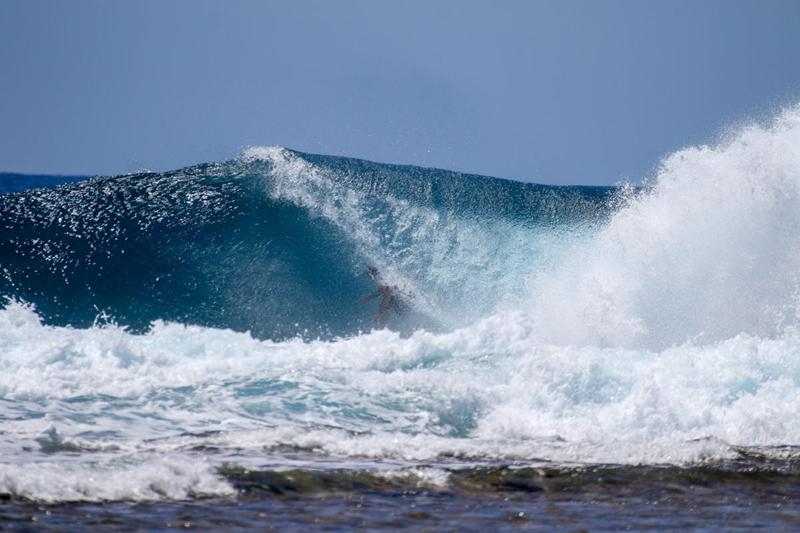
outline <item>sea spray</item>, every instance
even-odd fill
[[[800,107],[786,110],[767,126],[751,125],[717,145],[687,148],[664,158],[654,183],[633,197],[596,236],[579,245],[557,267],[539,272],[532,290],[530,312],[542,340],[566,344],[660,348],[686,343],[710,344],[744,334],[771,338],[798,324],[800,274]]]

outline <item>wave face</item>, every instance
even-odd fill
[[[358,305],[357,298],[376,289],[365,273],[369,265],[379,268],[385,283],[396,286],[410,312],[390,324],[397,329],[453,327],[488,313],[512,286],[524,283],[524,265],[545,252],[547,236],[537,229],[593,220],[603,209],[609,189],[544,187],[414,167],[382,165],[350,159],[307,155],[280,148],[251,149],[235,162],[202,165],[175,172],[94,179],[64,187],[0,196],[0,266],[0,294],[34,304],[48,323],[87,327],[100,315],[140,332],[157,319],[251,332],[260,338],[347,336],[371,328],[375,305]]]
[[[279,148],[251,149],[236,161],[167,173],[96,179],[56,189],[1,196],[3,292],[12,299],[0,313],[0,417],[0,493],[42,501],[172,499],[235,494],[231,463],[250,469],[337,468],[420,476],[441,487],[463,465],[703,464],[716,469],[732,463],[753,470],[798,462],[800,454],[800,107],[784,111],[769,124],[742,127],[717,145],[687,148],[665,158],[652,183],[640,189],[551,188],[437,171],[302,154]],[[370,330],[377,302],[358,305],[354,300],[375,288],[362,271],[372,264],[407,302],[407,314],[390,318],[390,328]],[[94,322],[104,310],[119,324]]]

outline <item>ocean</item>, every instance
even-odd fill
[[[608,187],[544,186],[447,171],[303,153],[280,147],[251,147],[232,161],[202,164],[170,172],[76,179],[0,178],[0,527],[11,530],[344,530],[559,530],[799,528],[800,517],[800,108],[788,108],[767,123],[741,125],[714,145],[688,147],[666,156],[644,184]]]

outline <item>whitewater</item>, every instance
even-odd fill
[[[0,195],[0,292],[7,300],[0,314],[0,494],[42,502],[105,501],[167,501],[209,497],[237,497],[237,471],[280,471],[289,469],[367,471],[388,480],[404,476],[425,487],[446,487],[461,468],[499,466],[580,468],[593,465],[716,465],[751,455],[772,460],[797,460],[800,433],[800,107],[784,109],[768,123],[740,125],[713,145],[685,148],[665,157],[645,185],[607,188],[539,186],[442,171],[307,154],[278,147],[250,148],[233,161],[200,165],[172,172],[96,178],[59,187]],[[357,298],[375,289],[365,272],[372,265],[402,298],[408,311],[391,317],[388,329],[374,328],[375,303],[358,304]]]

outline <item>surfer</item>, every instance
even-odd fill
[[[403,310],[398,299],[394,293],[394,288],[382,282],[379,275],[378,269],[371,265],[367,270],[369,277],[377,284],[377,289],[373,292],[367,295],[361,297],[358,301],[362,303],[379,297],[381,298],[378,311],[374,318],[377,325],[382,328],[387,326],[390,311],[394,309],[397,314],[403,314]]]

